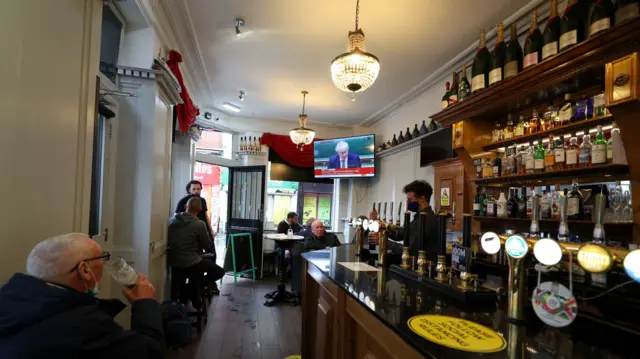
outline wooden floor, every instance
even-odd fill
[[[291,355],[299,355],[301,344],[301,310],[299,306],[293,307],[285,304],[270,308],[263,305],[265,300],[264,294],[275,290],[278,280],[274,278],[255,282],[251,280],[239,279],[236,287],[233,283],[233,277],[226,276],[221,291],[221,295],[214,298],[209,309],[209,321],[202,337],[197,339],[192,345],[180,351],[171,350],[167,355],[167,359],[281,359]]]

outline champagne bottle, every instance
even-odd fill
[[[488,84],[489,60],[490,57],[488,49],[486,47],[485,30],[483,29],[480,33],[480,39],[479,48],[474,59],[472,67],[472,95],[486,88]]]
[[[524,53],[523,68],[528,68],[526,67],[532,66],[540,62],[541,60],[542,53],[541,53],[543,41],[542,35],[538,27],[537,20],[537,14],[534,10],[531,15],[531,23],[529,33],[525,41],[524,48]]]
[[[449,105],[450,87],[450,83],[448,82],[446,82],[446,91],[443,97],[442,98],[442,109],[444,109],[448,107]]]
[[[616,24],[620,24],[627,20],[631,19],[640,15],[640,0],[617,0],[616,5],[615,18]]]
[[[504,27],[501,22],[498,26],[498,30],[496,44],[494,49],[491,55],[490,62],[489,85],[492,85],[502,81],[503,79],[503,68],[505,56],[504,31]]]
[[[248,144],[248,146],[247,150],[249,151],[253,151],[253,142],[251,137],[249,137]]]
[[[510,77],[514,76],[522,70],[523,56],[523,52],[517,37],[517,26],[515,22],[511,26],[511,37],[510,41],[506,43],[505,50],[505,55],[503,73],[503,79],[506,79]]]
[[[614,22],[614,6],[611,0],[596,0],[591,12],[590,25],[590,36],[593,36],[605,30],[609,29],[613,26]]]
[[[410,130],[408,126],[406,129],[405,141],[408,141],[412,139],[413,138]]]
[[[551,0],[550,16],[543,34],[542,61],[558,53],[558,45],[560,26],[560,20],[558,16],[557,4],[557,0]]]
[[[581,14],[579,7],[576,0],[568,0],[566,9],[561,19],[560,26],[559,51],[562,51],[582,41],[583,37],[583,23],[580,16]]]
[[[466,75],[467,71],[467,69],[466,65],[462,65],[462,71],[460,76],[460,80],[458,86],[458,101],[460,102],[466,100],[471,94],[471,87]]]
[[[451,89],[449,93],[449,105],[452,105],[458,102],[458,86],[457,75],[455,71],[454,70],[452,80]]]

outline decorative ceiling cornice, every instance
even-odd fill
[[[391,103],[387,105],[360,123],[361,126],[371,126],[381,121],[404,105],[412,101],[435,85],[442,84],[451,74],[453,70],[460,71],[461,64],[465,63],[470,64],[472,62],[478,47],[478,42],[477,40],[471,45],[418,84]],[[517,22],[518,34],[525,32],[529,28],[530,22],[529,14],[536,8],[538,12],[538,21],[543,22],[548,18],[550,10],[548,1],[544,0],[532,0],[527,4],[502,22],[506,25]],[[487,32],[487,44],[493,44],[497,36],[497,31],[495,27]],[[426,119],[431,114],[425,114]]]

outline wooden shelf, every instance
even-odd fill
[[[557,183],[561,183],[563,179],[567,179],[580,178],[581,182],[588,182],[589,178],[597,180],[613,176],[619,177],[628,175],[629,171],[629,166],[625,165],[608,165],[600,165],[583,168],[571,169],[518,175],[504,176],[493,178],[485,178],[473,180],[476,185],[491,184],[517,184],[541,182],[545,180],[551,180]]]
[[[613,116],[609,114],[604,116],[573,123],[547,130],[534,133],[534,134],[522,136],[489,144],[482,147],[484,151],[489,151],[518,144],[534,141],[546,138],[550,135],[563,135],[572,132],[576,132],[580,130],[588,130],[599,125],[606,125],[613,122]]]
[[[520,221],[525,222],[529,222],[532,220],[529,218],[501,218],[497,217],[477,216],[473,216],[473,219],[480,221],[493,221],[516,222]],[[595,222],[588,220],[568,220],[568,224],[579,224],[594,225]],[[605,225],[633,225],[633,222],[612,222],[610,223],[605,223]],[[557,219],[540,219],[537,221],[542,222],[558,223],[561,222]]]
[[[604,64],[622,57],[640,48],[640,16],[595,36],[534,66],[527,68],[517,75],[487,89],[430,117],[443,126],[450,126],[458,122],[475,118],[490,118],[491,114],[501,109],[503,110],[523,99],[550,88],[554,85],[572,78],[581,73],[599,67],[604,68]]]

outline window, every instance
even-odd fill
[[[100,71],[113,82],[116,83],[116,67],[118,60],[119,52],[123,34],[124,26],[120,16],[113,5],[106,5],[103,7],[101,37],[100,62]]]

